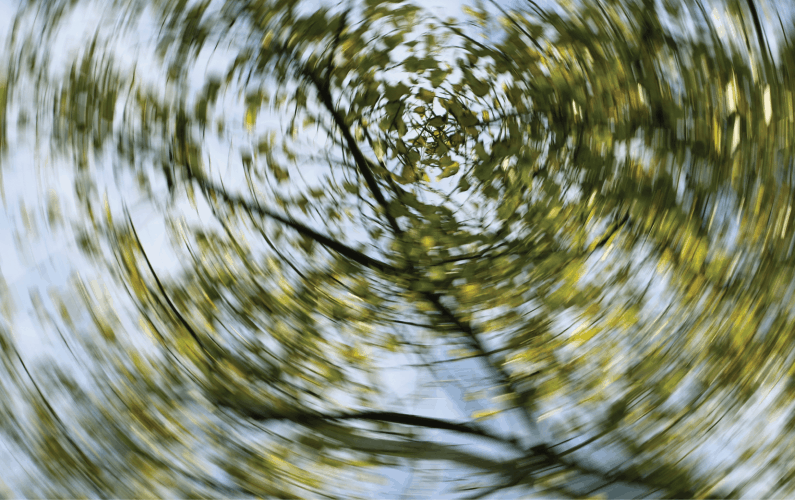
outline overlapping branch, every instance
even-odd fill
[[[392,275],[399,275],[404,271],[392,265],[369,256],[313,229],[291,218],[268,209],[258,204],[253,203],[240,196],[228,193],[226,190],[210,181],[196,176],[190,176],[205,193],[211,193],[223,199],[226,203],[243,209],[247,211],[278,222],[294,230],[303,236],[310,238],[319,244],[365,267]]]
[[[374,198],[382,208],[385,216],[396,238],[402,238],[403,232],[391,212],[389,204],[376,180],[369,161],[365,157],[350,128],[339,111],[335,106],[329,89],[309,68],[301,68],[302,75],[312,83],[321,102],[339,129],[356,164]],[[497,385],[508,390],[505,391],[521,398],[522,392],[501,366],[489,356],[488,351],[482,343],[472,325],[458,316],[455,312],[442,302],[442,295],[436,292],[423,292],[423,296],[432,304],[446,321],[452,324],[466,336],[472,349],[485,359],[495,376]],[[535,419],[522,404],[520,408],[529,428],[536,431]],[[420,279],[420,275],[410,259],[406,259],[409,263],[405,272],[414,279]],[[384,165],[380,166],[385,169]]]

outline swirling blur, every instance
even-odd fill
[[[771,0],[616,0],[418,5],[402,1],[206,0],[25,1],[0,11],[8,21],[0,68],[0,185],[4,239],[0,248],[0,440],[6,448],[0,491],[9,498],[200,497],[262,498],[517,497],[785,497],[795,495],[795,223],[790,223],[795,185],[795,51],[792,8]]]

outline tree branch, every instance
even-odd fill
[[[347,449],[378,455],[386,455],[423,460],[440,461],[447,461],[486,471],[493,474],[514,476],[516,469],[517,460],[497,460],[484,455],[469,452],[459,446],[455,446],[424,440],[398,440],[374,438],[357,434],[351,434],[339,430],[338,426],[325,424],[315,427],[314,431],[336,441],[343,443]]]
[[[350,128],[346,123],[334,104],[330,91],[327,86],[322,83],[313,72],[301,66],[302,74],[313,84],[323,105],[331,115],[335,123],[340,130],[352,156],[369,189],[380,206],[384,209],[386,217],[395,234],[401,234],[402,233],[395,219],[390,213],[387,202],[377,182],[368,162],[352,134]]]
[[[377,270],[392,275],[400,275],[403,271],[391,265],[371,257],[312,229],[292,219],[276,213],[258,205],[253,204],[241,197],[230,194],[207,180],[192,176],[191,177],[203,191],[213,193],[221,198],[229,204],[240,207],[250,212],[279,222],[289,227],[302,235],[310,238],[328,249],[332,250],[368,268]]]
[[[371,163],[367,160],[340,112],[336,109],[329,88],[309,69],[296,62],[301,75],[312,83],[323,105],[330,114],[340,131],[357,167],[373,196],[384,211],[387,220],[396,238],[401,239],[404,233],[390,212],[389,205],[376,180]],[[322,423],[352,419],[371,420],[446,430],[493,439],[517,449],[522,449],[516,440],[493,435],[464,424],[458,424],[437,419],[387,412],[367,412],[352,414],[317,416],[304,415],[300,417],[275,416],[264,414],[257,415],[249,412],[249,416],[261,420],[290,420],[301,424]],[[470,347],[486,360],[504,393],[523,398],[528,397],[511,379],[509,375],[490,354],[481,341],[474,327],[468,322],[458,317],[456,313],[442,302],[442,294],[435,292],[422,292],[423,297],[430,302],[446,321],[450,322],[469,339]],[[523,451],[523,468],[528,474],[542,467],[562,467],[609,481],[619,480],[641,485],[654,487],[654,482],[635,477],[620,471],[613,473],[605,472],[555,454],[544,443]],[[385,453],[390,453],[391,447],[398,446],[388,441],[358,437],[360,450]],[[540,438],[535,420],[526,405],[527,401],[521,401],[518,407],[531,430]],[[411,260],[407,258],[405,274],[420,280],[420,275]],[[610,235],[628,220],[628,214],[615,227]],[[428,453],[427,445],[423,445],[414,451]],[[501,467],[506,467],[506,463],[501,462]],[[440,445],[433,444],[437,449]]]
[[[388,411],[369,411],[333,414],[325,414],[308,411],[297,411],[293,413],[273,413],[271,408],[253,408],[249,406],[234,406],[224,401],[216,402],[246,417],[260,422],[279,421],[288,421],[312,428],[319,424],[347,420],[357,420],[392,423],[421,428],[445,430],[461,434],[480,437],[492,440],[513,448],[520,452],[524,451],[513,439],[496,434],[466,423],[451,422],[447,420]]]
[[[627,212],[621,220],[617,221],[612,224],[612,228],[601,238],[590,247],[590,253],[600,248],[606,244],[610,239],[629,219],[629,212]]]
[[[153,267],[146,253],[138,236],[130,214],[125,205],[124,210],[131,229],[137,245],[143,256],[148,268],[154,279],[158,289],[166,301],[169,308],[176,317],[178,321],[186,330],[194,340],[201,350],[207,355],[210,362],[214,364],[216,360],[212,355],[200,338],[198,334],[179,311],[171,300],[163,285]]]
[[[328,86],[323,84],[313,72],[305,67],[299,66],[302,75],[313,84],[323,105],[330,114],[341,132],[358,168],[377,202],[383,207],[388,222],[396,238],[402,238],[403,232],[390,212],[389,205],[378,184],[372,171],[370,164],[365,157],[351,132],[350,128],[334,105]],[[499,386],[503,387],[504,392],[522,398],[526,397],[499,364],[488,353],[471,324],[458,317],[453,311],[442,303],[441,299],[442,295],[435,292],[423,292],[422,294],[439,312],[445,320],[455,325],[469,340],[470,347],[486,360],[496,377]],[[528,427],[538,434],[538,430],[534,419],[524,404],[520,404],[519,408],[527,422]],[[421,279],[420,274],[410,259],[406,256],[407,265],[406,273],[416,279]]]

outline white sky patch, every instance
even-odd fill
[[[764,116],[766,124],[769,125],[771,120],[772,115],[771,94],[770,87],[768,84],[765,88],[763,96]]]
[[[715,22],[715,25],[719,36],[724,37],[726,32],[721,21],[721,17],[717,9],[718,8],[713,8],[712,12],[712,16]]]
[[[737,94],[736,96],[737,90],[736,77],[734,74],[731,81],[727,85],[725,97],[726,99],[727,113],[730,114],[736,110]]]
[[[740,142],[740,120],[739,116],[735,116],[733,131],[731,149],[731,153],[734,153]]]

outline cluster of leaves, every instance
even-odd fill
[[[666,1],[580,2],[565,12],[544,11],[529,1],[527,10],[469,8],[469,23],[438,19],[406,2],[374,2],[308,9],[298,0],[141,2],[128,0],[113,7],[125,24],[152,14],[161,26],[154,52],[165,73],[152,85],[118,67],[98,33],[64,79],[50,77],[49,63],[31,37],[12,42],[7,87],[0,87],[0,134],[26,70],[37,79],[36,110],[52,110],[51,146],[75,161],[77,198],[91,225],[82,244],[116,278],[133,332],[103,298],[82,288],[82,302],[55,302],[61,317],[48,320],[69,330],[96,374],[115,374],[85,389],[52,374],[46,390],[74,395],[68,426],[34,380],[48,370],[29,371],[4,330],[2,384],[18,385],[39,426],[24,433],[14,405],[4,402],[5,430],[30,454],[40,458],[47,496],[171,494],[294,497],[349,494],[352,470],[404,460],[445,460],[493,474],[494,489],[520,485],[576,498],[618,483],[668,497],[745,493],[754,486],[731,475],[742,467],[778,475],[768,494],[793,493],[795,476],[780,466],[791,462],[795,435],[792,297],[792,180],[793,76],[785,70],[795,48],[782,42],[777,64],[761,30],[754,0],[726,3],[727,17],[745,38],[725,41],[699,2],[690,10]],[[386,410],[378,362],[397,352],[431,356],[430,341],[457,347],[456,360],[477,357],[485,362],[491,415],[513,411],[542,446],[526,447],[475,422],[455,423]],[[160,207],[182,258],[171,278],[157,271],[122,200],[101,202],[95,172],[110,152],[120,178],[137,180],[138,195]],[[705,443],[733,430],[745,412],[772,389],[779,397],[767,410],[784,416],[774,439],[743,443],[731,463],[699,468]],[[502,462],[416,436],[424,428],[491,438],[509,447],[518,458]],[[194,86],[196,60],[227,46],[232,64]],[[40,10],[44,22],[57,22],[69,8],[31,2],[19,11],[21,21]],[[626,459],[607,468],[591,467],[585,456],[614,450]],[[244,145],[214,172],[213,143]],[[267,112],[288,118],[277,131],[267,129]],[[224,480],[207,470],[201,459],[221,468]],[[134,344],[143,332],[151,353]],[[190,220],[190,206],[207,219]]]

